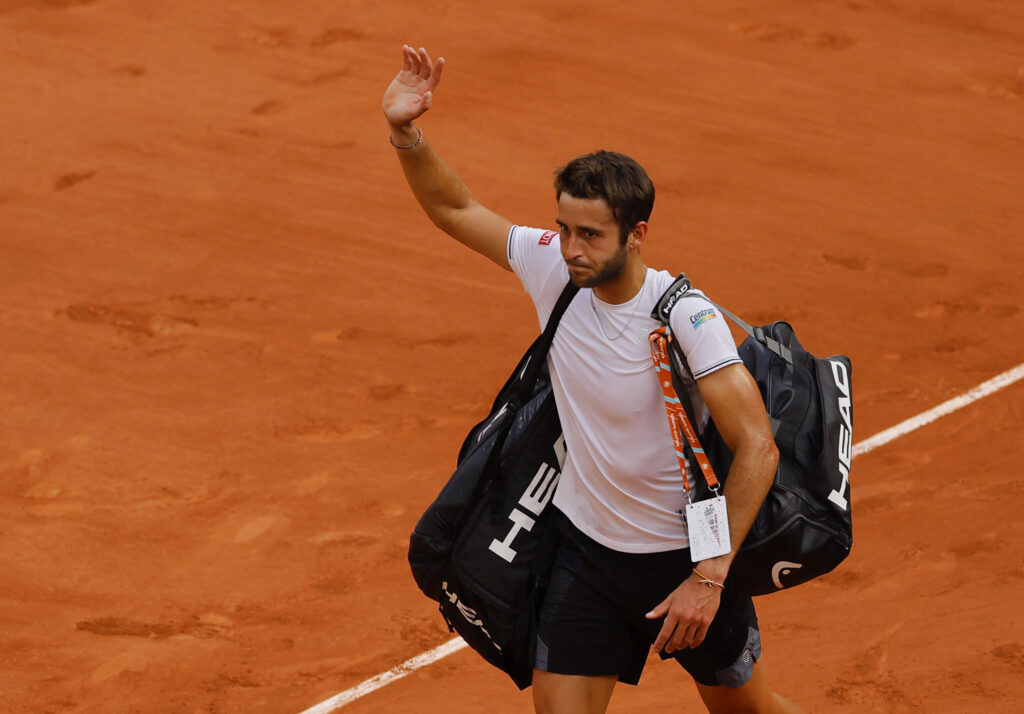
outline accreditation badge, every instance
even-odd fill
[[[725,496],[718,496],[713,498],[687,504],[685,511],[685,518],[688,530],[691,559],[694,563],[726,554],[731,551],[731,544]]]

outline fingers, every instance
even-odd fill
[[[699,623],[687,623],[680,621],[674,624],[673,631],[665,633],[668,628],[668,621],[661,631],[666,634],[665,641],[663,645],[665,652],[672,653],[678,650],[684,649],[692,647],[697,647],[702,640],[696,637],[700,628]],[[655,646],[657,651],[660,651],[661,647],[657,647],[657,640]]]
[[[403,70],[415,75],[419,75],[421,71],[422,59],[418,51],[409,45],[403,45]]]
[[[431,83],[430,85],[431,89],[435,88],[440,81],[443,70],[446,63],[445,59],[443,57],[439,57],[436,63],[435,63],[431,78]]]
[[[665,615],[669,608],[671,601],[670,597],[659,604],[645,615],[646,619],[656,619]]]
[[[421,79],[427,80],[430,78],[432,71],[432,63],[429,55],[425,48],[421,47],[416,51],[420,62],[418,73]]]
[[[697,648],[702,644],[707,634],[709,627],[710,626],[706,624],[699,627],[697,632],[694,636],[689,646],[692,648]]]
[[[701,631],[701,623],[681,616],[671,611],[672,597],[661,603],[645,615],[646,619],[655,619],[665,616],[665,620],[653,645],[654,651],[660,651],[664,648],[666,652],[670,653],[676,650],[698,645],[693,644],[695,638]],[[706,625],[702,628],[706,633]]]
[[[663,625],[652,647],[659,652],[663,649],[670,654],[676,651],[690,647],[694,648],[700,645],[708,628],[702,627],[697,623],[688,623],[668,617]]]
[[[440,81],[445,64],[445,59],[441,56],[435,63],[431,60],[430,55],[424,47],[416,49],[409,45],[403,45],[403,72],[407,72],[427,82],[428,91],[434,89]]]
[[[674,629],[674,621],[670,627],[669,620],[665,621],[657,637],[653,646],[656,651],[659,651],[669,639]],[[651,620],[658,619],[666,615],[669,609],[671,602],[671,597],[660,603],[644,616],[646,619]]]
[[[675,629],[675,623],[666,620],[661,629],[652,647],[656,652],[660,652],[667,645],[671,638]]]
[[[687,615],[684,610],[672,611],[673,597],[669,597],[645,615],[646,619],[650,620],[665,617],[665,621],[652,647],[657,651],[664,649],[668,654],[681,649],[698,647],[704,640],[708,631],[713,613],[709,616],[704,616],[696,612],[691,612]]]

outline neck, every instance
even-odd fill
[[[593,288],[593,294],[605,303],[614,304],[621,304],[627,302],[638,294],[644,283],[647,269],[637,253],[631,253],[621,271],[613,278],[604,282]]]

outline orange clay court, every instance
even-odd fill
[[[553,226],[552,170],[577,154],[608,147],[639,159],[658,187],[645,262],[679,272],[753,323],[788,318],[812,353],[852,356],[857,439],[863,440],[1024,363],[1024,6],[1016,0],[862,0],[590,3],[558,0],[482,4],[442,2],[0,0],[0,711],[18,713],[298,713],[452,638],[412,580],[404,555],[413,523],[449,475],[459,446],[539,327],[518,281],[443,235],[422,216],[402,179],[380,110],[381,94],[400,66],[402,43],[422,45],[449,61],[435,104],[419,125],[482,202],[518,223]],[[856,459],[851,475],[856,545],[839,570],[811,584],[759,600],[766,668],[776,689],[812,712],[1017,712],[1024,697],[1023,382],[1018,382]],[[346,713],[531,712],[530,696],[464,649],[344,707]],[[639,687],[617,691],[610,712],[701,711],[694,689],[676,665],[651,663]]]

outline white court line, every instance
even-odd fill
[[[300,713],[303,714],[330,714],[343,706],[411,673],[416,670],[432,663],[468,646],[466,642],[459,636],[444,644],[410,659],[388,671],[378,675],[368,680]]]
[[[983,383],[963,394],[947,401],[925,412],[881,432],[854,446],[853,451],[854,457],[871,451],[876,448],[949,414],[1024,378],[1024,363],[1015,367]]]
[[[853,452],[854,457],[864,454],[985,397],[1024,378],[1024,363],[1015,367],[983,383],[963,394],[881,432],[855,445]],[[305,714],[331,714],[347,704],[389,684],[417,670],[468,646],[461,637],[457,637],[429,651],[412,658],[388,671],[372,678],[300,713]]]

